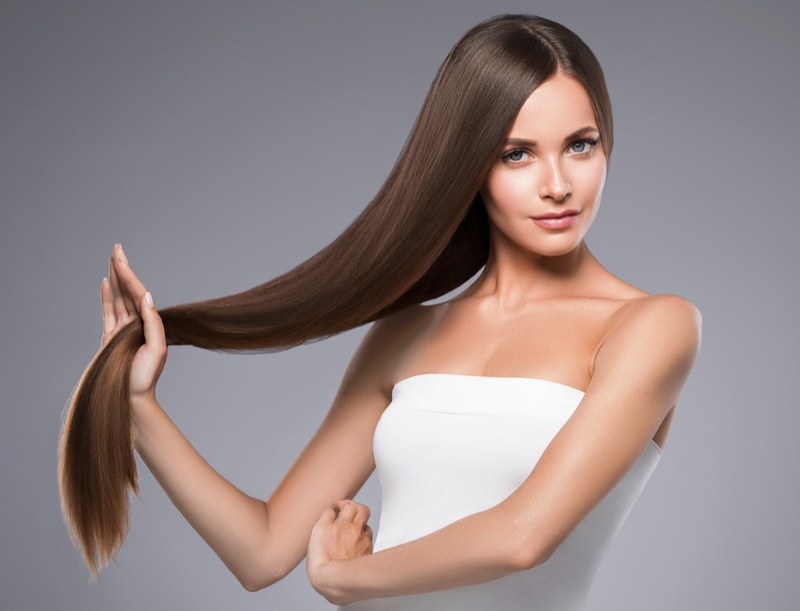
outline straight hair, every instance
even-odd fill
[[[168,345],[191,345],[215,351],[252,352],[284,349],[342,332],[445,294],[463,284],[485,265],[489,251],[489,224],[479,190],[496,159],[522,105],[538,86],[558,72],[571,76],[583,85],[591,99],[606,157],[613,147],[613,125],[609,98],[600,64],[586,44],[566,27],[538,16],[502,15],[476,25],[453,48],[438,71],[402,152],[380,191],[353,223],[327,247],[285,274],[246,291],[215,299],[160,309]],[[72,539],[80,546],[93,578],[112,560],[123,543],[129,528],[129,493],[138,491],[129,397],[129,377],[134,354],[144,343],[143,324],[137,319],[119,331],[94,357],[73,392],[61,439],[59,473],[62,508]]]

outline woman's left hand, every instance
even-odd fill
[[[344,605],[354,601],[348,598],[342,587],[341,576],[346,561],[372,553],[372,530],[367,524],[370,514],[369,507],[351,500],[342,500],[325,509],[312,531],[308,549],[306,567],[307,575],[312,586],[332,604]]]

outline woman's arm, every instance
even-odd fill
[[[693,364],[700,345],[700,314],[690,302],[675,296],[663,295],[648,298],[635,305],[606,337],[596,356],[594,373],[589,387],[577,410],[552,441],[526,481],[504,501],[488,510],[466,517],[427,536],[380,552],[343,561],[326,541],[334,539],[331,534],[340,527],[329,509],[316,524],[306,567],[313,586],[333,603],[346,604],[356,600],[421,593],[484,582],[543,563],[587,514],[616,485],[643,450],[677,400]]]
[[[104,280],[101,291],[104,317],[104,343],[135,316],[143,318],[146,343],[135,356],[131,377],[131,407],[134,424],[136,449],[176,507],[248,590],[263,588],[280,579],[293,569],[305,555],[311,531],[321,512],[335,500],[353,497],[373,470],[372,435],[377,421],[388,402],[385,391],[376,381],[376,347],[381,345],[380,326],[373,327],[354,357],[331,409],[318,431],[269,499],[265,501],[245,494],[216,472],[191,445],[160,407],[155,396],[155,385],[166,358],[166,342],[160,318],[143,285],[132,271],[121,248],[116,245],[111,262],[109,280]]]

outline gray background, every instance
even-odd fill
[[[12,610],[221,609],[329,609],[307,584],[302,566],[284,582],[257,594],[246,593],[173,508],[145,469],[141,471],[143,502],[134,504],[133,532],[117,563],[94,586],[61,521],[56,482],[57,443],[65,400],[100,339],[99,287],[113,243],[120,242],[161,306],[236,292],[272,277],[308,257],[338,234],[370,199],[394,162],[439,63],[456,40],[474,23],[501,12],[533,12],[563,22],[590,43],[605,68],[615,110],[617,142],[602,209],[587,243],[612,272],[648,291],[683,294],[704,313],[704,348],[687,387],[661,464],[601,571],[592,594],[589,610],[791,609],[800,596],[797,465],[798,278],[800,41],[800,4],[791,2],[567,2],[318,0],[306,2],[49,2],[5,0],[0,7],[0,128],[2,408],[0,431],[0,608]],[[158,395],[170,414],[211,463],[249,494],[268,494],[322,418],[361,331],[277,355],[228,357],[185,348],[172,349]],[[379,492],[373,479],[360,497],[377,512]]]

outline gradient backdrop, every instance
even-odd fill
[[[94,586],[61,521],[56,482],[57,443],[66,399],[101,338],[99,287],[113,243],[120,243],[161,306],[237,292],[283,272],[330,242],[370,200],[395,160],[437,68],[454,42],[472,25],[499,12],[535,12],[564,23],[589,42],[605,68],[615,110],[617,142],[602,209],[587,243],[611,271],[648,291],[682,294],[704,313],[704,345],[683,396],[664,458],[597,579],[588,610],[777,610],[797,608],[798,586],[798,354],[800,127],[800,4],[795,2],[625,1],[588,2],[319,0],[290,2],[73,2],[5,0],[0,6],[0,271],[1,275],[0,608],[4,610],[255,609],[330,609],[307,584],[302,566],[284,582],[257,594],[246,593],[175,510],[144,468],[141,473],[143,502],[134,504],[132,535],[114,566]],[[256,496],[270,492],[322,418],[361,330],[279,355],[233,357],[173,348],[158,393],[164,406],[206,458],[237,485]],[[379,489],[372,479],[359,498],[379,513]]]

